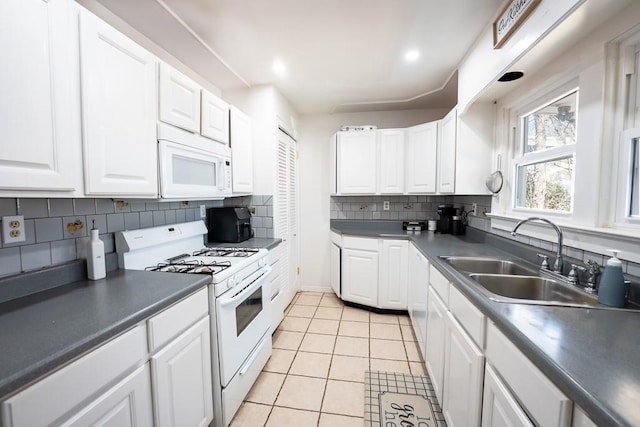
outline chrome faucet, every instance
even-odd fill
[[[557,225],[550,221],[544,218],[536,217],[531,217],[526,219],[522,220],[515,226],[511,232],[511,236],[516,236],[518,228],[525,223],[532,221],[539,221],[544,222],[550,225],[556,231],[558,239],[558,244],[556,257],[553,270],[555,272],[562,274],[563,257],[562,256],[563,236],[562,232]]]

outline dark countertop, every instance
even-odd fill
[[[0,304],[0,385],[0,398],[10,394],[64,365],[72,360],[132,327],[147,318],[205,286],[209,281],[208,276],[124,270],[109,271],[106,278],[96,281],[80,280]]]
[[[274,249],[277,246],[283,241],[279,238],[252,238],[245,241],[238,243],[212,242],[207,243],[207,247],[231,247],[254,248],[264,248],[270,250]]]
[[[597,425],[640,425],[640,357],[640,313],[599,309],[518,304],[494,302],[483,295],[469,278],[438,258],[442,255],[493,256],[504,256],[512,259],[527,249],[525,245],[483,232],[471,230],[464,236],[445,235],[428,232],[415,233],[402,231],[399,223],[387,222],[360,223],[344,221],[332,221],[330,230],[343,235],[378,238],[409,238],[438,270],[442,273],[486,315],[552,381],[570,398],[587,413]]]

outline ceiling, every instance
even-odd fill
[[[480,33],[487,29],[504,0],[138,0],[97,0],[103,5],[222,91],[265,84],[274,84],[300,114],[451,107],[457,102],[457,66]],[[405,61],[405,53],[416,50],[420,56],[413,62]],[[274,60],[279,60],[287,69],[277,74],[273,68]]]

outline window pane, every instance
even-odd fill
[[[574,156],[571,157],[544,162],[520,166],[517,169],[517,196],[516,207],[561,212],[571,212],[573,199],[574,167]]]
[[[577,92],[574,92],[569,95],[550,104],[528,115],[523,117],[523,125],[524,145],[523,150],[524,154],[576,143],[576,112]]]

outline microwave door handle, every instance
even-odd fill
[[[254,292],[258,287],[262,286],[262,282],[266,280],[271,270],[271,266],[265,266],[261,268],[262,273],[260,277],[257,279],[250,286],[243,290],[233,297],[226,300],[220,300],[220,308],[225,308],[233,305],[237,302],[242,300],[246,295]]]

